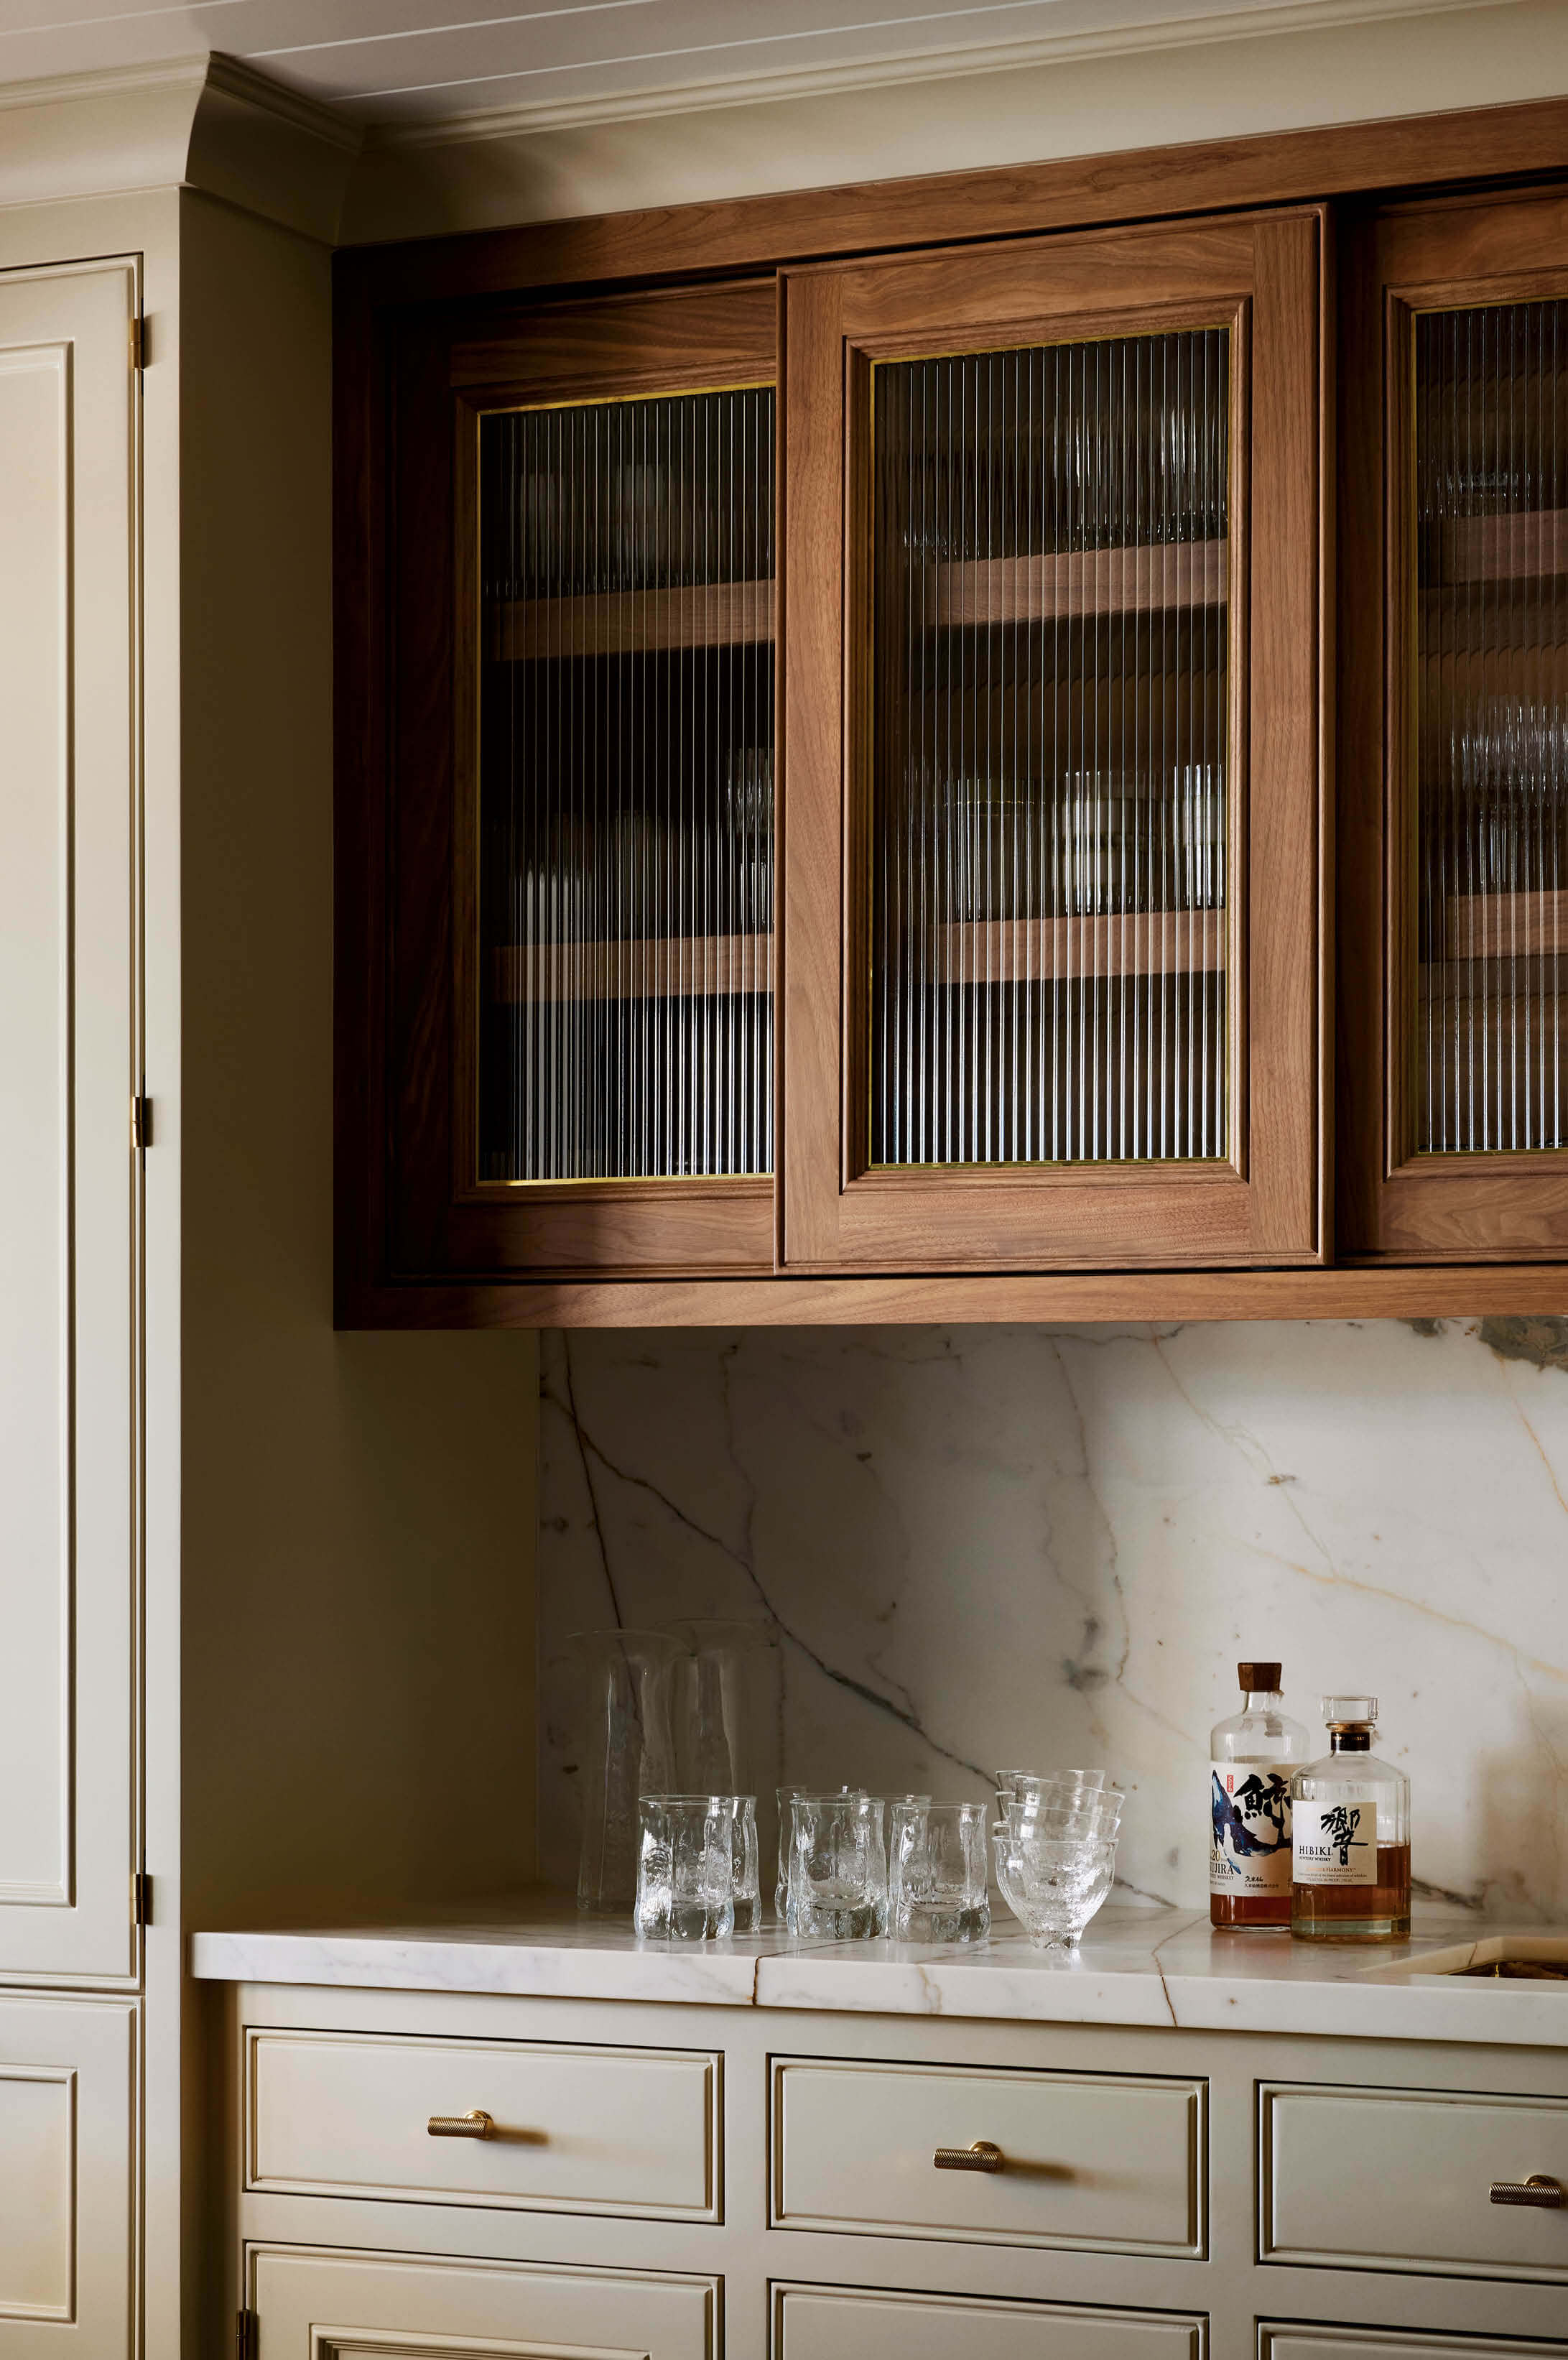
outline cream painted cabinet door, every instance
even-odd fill
[[[136,2004],[128,2000],[12,1995],[0,1996],[0,2360],[121,2360],[131,2349],[134,2092]]]
[[[247,2254],[248,2300],[257,2318],[263,2360],[559,2360],[578,2352],[583,2360],[716,2360],[717,2280],[647,2272],[430,2260],[260,2247]]]
[[[0,275],[0,1495],[5,1501],[5,1548],[0,1553],[0,1979],[125,1977],[137,1964],[130,1904],[136,1815],[134,1744],[136,1185],[129,1112],[136,1083],[136,513],[138,401],[129,334],[136,303],[136,266],[124,260]]]

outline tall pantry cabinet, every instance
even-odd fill
[[[5,717],[5,786],[0,796],[0,1059],[7,1149],[0,1188],[0,1489],[6,1503],[5,1576],[0,1593],[0,2349],[9,2357],[60,2351],[103,2360],[125,2349],[133,2284],[133,2102],[138,2059],[140,1822],[137,1737],[140,1150],[131,1117],[140,1093],[137,952],[139,381],[133,332],[141,313],[140,263],[135,257],[0,273],[0,705]]]
[[[0,1095],[6,1119],[0,1241],[0,2360],[192,2360],[232,2348],[234,2323],[210,2309],[202,1997],[184,1975],[188,1928],[514,1889],[531,1874],[533,1356],[528,1338],[336,1338],[332,1332],[331,235],[336,211],[305,200],[347,170],[347,151],[252,100],[243,76],[207,60],[79,94],[51,86],[0,144]],[[129,193],[79,201],[71,188],[107,182]],[[474,1718],[455,1730],[445,1706],[458,1693]],[[25,191],[6,179],[13,155],[29,158]]]

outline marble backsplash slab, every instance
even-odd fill
[[[554,1882],[575,1877],[580,1739],[571,1631],[704,1615],[759,1617],[778,1642],[781,1710],[767,1743],[781,1777],[958,1797],[982,1795],[998,1762],[1107,1763],[1130,1795],[1119,1862],[1125,1898],[1205,1906],[1208,1728],[1235,1707],[1237,1656],[1281,1656],[1290,1709],[1316,1728],[1320,1690],[1369,1687],[1383,1698],[1382,1748],[1414,1781],[1414,1874],[1425,1894],[1472,1908],[1561,1920],[1568,1907],[1568,1323],[1547,1320],[1105,1327],[583,1332],[543,1339],[540,1429],[540,1873]]]

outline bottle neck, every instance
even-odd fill
[[[1337,1729],[1330,1732],[1331,1753],[1334,1754],[1367,1754],[1370,1753],[1372,1732],[1366,1729]]]
[[[1283,1701],[1282,1691],[1278,1689],[1245,1690],[1245,1712],[1253,1713],[1281,1710]]]

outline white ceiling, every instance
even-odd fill
[[[508,5],[508,0],[179,0],[179,5],[114,5],[114,0],[0,0],[0,82],[143,65],[218,49],[360,124],[416,124],[492,109],[622,111],[647,93],[700,92],[703,84],[789,82],[856,77],[877,65],[918,74],[921,59],[951,65],[955,50],[985,53],[985,61],[1119,37],[1169,21],[1274,14],[1295,18],[1395,12],[1392,0],[566,0],[564,5]]]

